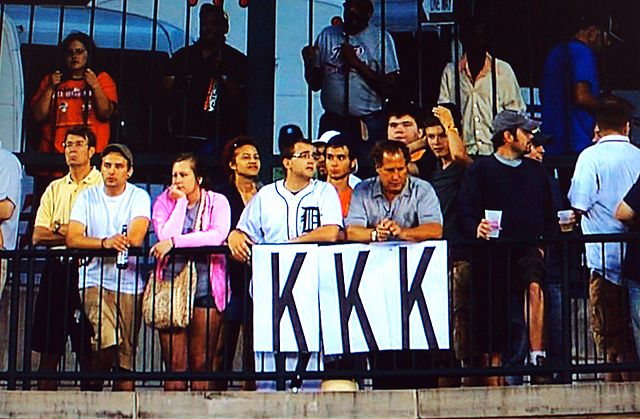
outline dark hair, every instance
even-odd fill
[[[258,149],[257,141],[254,138],[242,135],[240,135],[228,141],[225,145],[222,152],[222,159],[223,169],[228,176],[232,179],[234,174],[233,170],[230,168],[230,164],[235,161],[235,152],[240,148],[246,145],[250,145]]]
[[[614,130],[620,132],[624,130],[626,124],[631,121],[633,113],[633,106],[625,99],[621,97],[613,95],[608,95],[601,98],[595,111],[596,122],[600,130]]]
[[[61,56],[65,56],[68,50],[70,45],[73,41],[77,41],[83,44],[83,45],[87,51],[87,67],[91,66],[93,61],[94,55],[97,48],[95,43],[92,38],[88,35],[82,32],[73,32],[66,36],[60,45],[60,52]],[[67,74],[68,70],[66,66],[66,60],[61,60],[64,64],[62,67],[63,78],[68,78],[71,76]]]
[[[199,18],[202,18],[203,16],[216,15],[219,17],[224,17],[222,18],[227,19],[227,16],[223,8],[210,3],[205,3],[200,7],[199,14]]]
[[[492,142],[494,146],[494,149],[498,149],[500,147],[504,144],[504,132],[508,132],[515,138],[517,134],[517,128],[513,128],[515,129],[504,129],[499,131],[495,133],[491,139]]]
[[[330,139],[326,144],[325,151],[325,155],[326,157],[326,152],[328,148],[340,148],[345,147],[347,148],[349,160],[353,161],[356,158],[355,153],[352,152],[353,147],[351,139],[343,134],[338,134]]]
[[[411,160],[409,149],[407,147],[403,142],[394,140],[384,140],[376,143],[373,148],[371,154],[372,159],[376,167],[382,165],[383,157],[385,153],[392,154],[401,153],[404,157],[405,162],[408,164]]]
[[[208,189],[209,184],[209,180],[207,175],[198,158],[194,153],[189,152],[187,153],[182,153],[173,161],[172,166],[179,162],[185,161],[189,161],[191,164],[191,168],[196,178],[202,178],[202,182],[199,186],[203,189]]]
[[[64,139],[66,143],[66,138],[70,135],[80,136],[88,140],[88,147],[96,147],[97,142],[95,133],[93,131],[90,127],[83,125],[74,126],[66,130]]]
[[[386,119],[387,123],[392,116],[398,118],[407,115],[414,119],[419,130],[424,128],[424,121],[423,112],[421,108],[417,105],[412,102],[403,101],[397,102],[393,101],[389,101],[385,106]]]
[[[460,41],[464,46],[468,40],[476,36],[476,31],[480,29],[484,31],[485,37],[484,41],[486,42],[489,35],[489,25],[483,20],[476,18],[469,18],[460,22],[459,37]]]
[[[283,159],[291,159],[293,155],[295,147],[296,144],[301,143],[312,145],[314,144],[308,139],[303,138],[299,138],[299,139],[288,142],[284,148],[284,149],[279,150],[281,151],[281,155]]]
[[[424,120],[424,126],[425,128],[434,127],[440,127],[444,130],[445,128],[440,121],[435,115],[427,115]]]
[[[374,10],[374,8],[373,4],[371,0],[345,0],[345,3],[351,2],[354,3],[360,3],[364,4],[368,13],[373,14]]]
[[[584,12],[577,17],[569,26],[572,30],[572,36],[583,30],[586,30],[593,26],[603,30],[608,27],[608,17],[606,14],[593,12],[594,11],[587,11],[589,12]]]

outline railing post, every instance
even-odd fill
[[[571,367],[572,361],[571,338],[571,302],[569,282],[569,244],[566,240],[562,242],[562,254],[564,255],[562,263],[562,278],[561,299],[562,321],[562,349],[561,382],[567,384],[571,383]]]
[[[16,390],[17,368],[18,338],[19,316],[19,303],[20,281],[19,258],[15,252],[13,259],[7,257],[7,262],[12,262],[11,267],[12,274],[11,279],[10,313],[9,326],[8,355],[8,371],[7,390]],[[9,268],[6,273],[9,274]]]

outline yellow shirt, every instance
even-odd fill
[[[74,182],[69,174],[50,183],[43,194],[36,214],[35,225],[53,230],[56,223],[61,224],[68,224],[72,207],[79,193],[86,189],[103,183],[102,175],[96,168],[92,168],[88,175],[78,184]]]

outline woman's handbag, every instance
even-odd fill
[[[152,270],[144,291],[142,303],[142,312],[145,323],[150,326],[158,329],[179,328],[185,328],[189,325],[193,312],[197,278],[196,264],[193,260],[189,260],[181,271],[171,280],[164,280],[160,278]],[[194,231],[201,230],[202,216],[204,210],[206,191],[201,190],[201,196],[200,205],[196,219]]]

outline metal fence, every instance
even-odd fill
[[[100,372],[82,367],[80,358],[73,350],[64,333],[64,350],[58,367],[50,370],[39,370],[39,356],[33,352],[35,341],[44,337],[34,332],[34,308],[42,290],[42,280],[46,265],[64,258],[82,259],[114,257],[107,251],[49,250],[3,251],[0,256],[8,262],[8,280],[0,306],[0,381],[9,389],[32,388],[37,380],[59,380],[63,386],[76,386],[89,380],[110,381],[135,380],[138,386],[158,387],[164,382],[196,381],[211,389],[232,387],[257,381],[259,388],[285,389],[288,380],[291,388],[299,388],[303,382],[313,387],[320,380],[341,378],[354,379],[366,388],[413,388],[445,386],[480,384],[488,377],[504,377],[508,384],[549,382],[560,383],[587,380],[603,380],[606,373],[639,372],[640,366],[636,359],[612,360],[598,350],[591,336],[588,285],[589,270],[585,263],[584,244],[588,242],[640,245],[637,236],[582,236],[575,233],[529,243],[506,241],[450,243],[450,249],[469,251],[471,266],[489,265],[488,277],[472,276],[470,287],[461,294],[454,270],[449,275],[450,299],[449,303],[451,350],[429,351],[406,351],[393,354],[353,354],[324,360],[325,368],[321,366],[322,356],[317,354],[299,354],[297,364],[293,367],[285,362],[285,354],[276,354],[275,369],[269,369],[261,356],[256,357],[255,369],[242,354],[242,345],[236,350],[236,340],[217,341],[216,358],[203,370],[170,371],[163,360],[157,331],[143,323],[134,348],[132,370],[110,369]],[[545,317],[544,336],[548,362],[536,367],[526,363],[529,347],[528,331],[530,309],[516,278],[518,271],[511,258],[523,245],[544,248],[546,269],[543,289]],[[483,289],[492,287],[494,282],[506,288],[503,311],[494,312],[523,322],[510,323],[505,335],[496,334],[496,325],[504,319],[493,317],[478,326],[472,306],[500,305],[500,301],[482,301]],[[483,361],[481,353],[487,345],[486,336],[493,336],[504,340],[502,364]],[[146,249],[132,249],[131,258],[136,261],[137,277],[147,279],[155,266]],[[248,293],[242,295],[244,302],[241,317],[245,342],[250,342],[252,316]],[[227,247],[174,250],[178,254],[190,255],[227,254]],[[463,349],[460,316],[468,323],[466,331],[473,332]],[[62,287],[73,276],[70,268],[66,277],[55,277],[56,287]],[[56,297],[57,312],[71,303],[68,298]],[[129,319],[135,324],[142,323],[140,313],[137,309]],[[82,312],[75,311],[75,318],[78,324],[88,321]],[[633,336],[626,333],[630,352],[634,352]],[[95,331],[80,336],[85,343]],[[457,258],[451,257],[450,264],[454,268]],[[199,349],[204,353],[212,352],[205,346]],[[477,352],[465,356],[463,350]],[[508,261],[506,265],[499,265],[500,260]],[[61,330],[44,330],[57,333]]]

